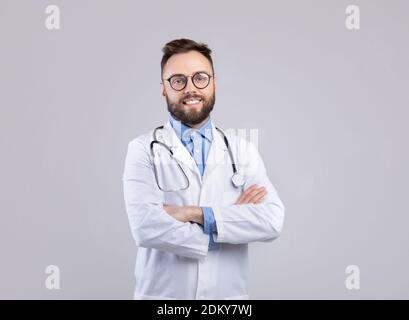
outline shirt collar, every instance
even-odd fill
[[[183,134],[188,130],[195,130],[199,132],[202,136],[204,138],[211,142],[213,139],[212,127],[211,123],[211,119],[209,116],[209,118],[200,128],[196,129],[194,129],[188,126],[182,122],[176,119],[171,115],[170,116],[170,122],[177,135],[180,140],[185,140],[187,135]]]

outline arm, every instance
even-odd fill
[[[123,177],[123,186],[126,209],[133,237],[137,245],[143,247],[167,251],[178,255],[193,258],[201,258],[207,255],[209,239],[209,235],[204,234],[200,226],[195,223],[177,221],[164,210],[163,205],[164,196],[162,191],[158,187],[155,180],[153,169],[153,165],[150,160],[148,151],[138,139],[129,142],[128,150],[125,162],[125,167]]]
[[[212,207],[183,206],[164,206],[166,211],[175,218],[183,222],[188,221],[194,222],[203,225],[203,232],[210,235],[209,250],[218,248],[218,243],[214,242],[213,234],[217,232],[217,226]],[[255,183],[243,191],[235,203],[235,205],[256,204],[263,202],[267,193],[266,188],[264,187],[258,187]],[[259,240],[262,241],[271,241],[269,240]]]
[[[254,184],[266,187],[267,195],[261,203],[256,203],[236,204],[229,206],[212,206],[217,226],[218,233],[214,235],[215,242],[224,242],[236,244],[248,243],[258,241],[267,242],[275,239],[280,235],[284,220],[284,214],[285,208],[277,193],[277,191],[268,178],[264,164],[257,150],[252,144],[248,143],[247,154],[249,156],[247,169],[245,189]]]
[[[178,220],[182,222],[188,222],[188,221],[196,223],[201,227],[204,233],[209,235],[209,244],[208,246],[209,250],[216,249],[218,248],[218,245],[214,242],[213,237],[213,233],[217,232],[217,228],[214,216],[213,210],[209,207],[187,206],[171,206],[165,204],[164,208],[169,215]]]

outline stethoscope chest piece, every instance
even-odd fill
[[[239,187],[243,186],[245,183],[244,177],[240,174],[238,173],[234,173],[231,179],[234,186],[238,188]]]

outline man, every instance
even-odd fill
[[[138,137],[129,143],[123,177],[125,202],[132,233],[138,247],[135,271],[136,280],[135,299],[249,299],[247,284],[248,262],[248,243],[257,241],[268,242],[277,238],[281,231],[284,219],[284,207],[274,187],[267,176],[264,164],[254,145],[246,140],[232,134],[223,136],[209,118],[215,103],[216,82],[211,52],[207,45],[187,39],[178,39],[165,44],[161,66],[161,91],[166,100],[170,116],[168,122],[161,128]]]

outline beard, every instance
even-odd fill
[[[174,118],[180,121],[185,124],[191,125],[195,125],[200,123],[205,120],[213,109],[215,102],[215,92],[213,95],[206,99],[202,96],[193,94],[194,95],[189,95],[182,98],[179,103],[175,103],[169,100],[167,95],[166,98],[168,110]],[[202,107],[198,112],[195,108],[191,108],[187,105],[183,104],[183,100],[187,98],[201,98]]]

